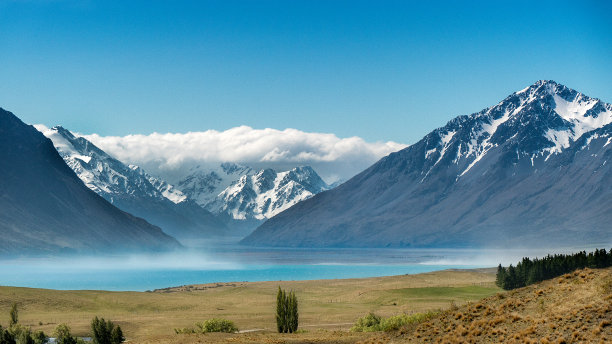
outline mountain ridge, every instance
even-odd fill
[[[141,219],[118,209],[86,187],[60,156],[51,142],[32,126],[27,125],[10,112],[0,108],[0,162],[0,210],[0,230],[3,239],[0,243],[0,255],[52,254],[80,252],[94,253],[164,251],[181,248],[181,244],[158,228]]]
[[[612,154],[609,143],[612,118],[612,106],[551,81],[542,80],[477,113],[454,118],[443,127],[434,130],[417,143],[383,158],[369,168],[333,190],[324,192],[270,219],[241,243],[252,245],[326,246],[472,246],[488,245],[501,238],[515,242],[527,238],[537,238],[537,233],[557,234],[549,242],[566,243],[572,238],[588,241],[600,236],[602,241],[610,242],[609,224],[612,219],[612,201],[612,173],[606,163]],[[593,207],[576,214],[580,201]],[[576,197],[570,200],[563,198],[564,190],[571,190]],[[593,204],[592,199],[604,199],[602,204]],[[589,227],[581,232],[578,227]]]
[[[198,166],[194,167],[187,176],[177,182],[176,187],[189,198],[193,199],[201,206],[215,214],[224,217],[229,226],[235,226],[248,230],[254,228],[266,219],[330,187],[320,177],[311,166],[300,166],[286,171],[278,172],[270,168],[257,170],[250,167],[232,163],[222,163],[218,168],[208,169]]]

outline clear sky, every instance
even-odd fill
[[[393,141],[410,144],[454,117],[478,111],[541,79],[552,79],[594,97],[612,102],[612,1],[367,1],[126,1],[0,0],[0,104],[27,122],[64,126],[73,131],[111,135],[219,130],[245,125],[255,128],[294,128],[309,132],[330,132],[342,137],[359,136],[368,141]]]

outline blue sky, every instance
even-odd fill
[[[203,131],[209,129],[223,130],[241,125],[257,128],[296,128],[304,131],[333,133],[341,137],[359,136],[368,141],[393,141],[411,144],[457,115],[473,113],[540,79],[552,79],[602,100],[612,102],[612,2],[576,1],[307,1],[22,1],[0,0],[0,106],[14,112],[27,123],[60,124],[76,132],[121,135],[134,133]]]

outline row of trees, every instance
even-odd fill
[[[279,333],[292,333],[297,331],[299,322],[298,307],[298,302],[294,292],[287,293],[279,287],[277,295],[277,308],[276,312],[277,328]]]
[[[9,314],[9,326],[6,330],[0,324],[0,344],[47,344],[50,338],[42,331],[32,332],[29,327],[23,326],[18,323],[18,309],[16,304],[13,304]],[[93,344],[122,344],[125,340],[120,326],[116,326],[110,321],[106,321],[102,318],[95,317],[91,322],[92,340]],[[56,344],[82,344],[86,343],[82,339],[74,337],[71,333],[70,327],[65,324],[59,324],[53,333]]]
[[[540,281],[553,278],[578,269],[587,268],[603,268],[612,266],[612,249],[608,252],[604,249],[597,249],[593,252],[587,253],[584,251],[568,255],[562,254],[549,255],[543,258],[523,258],[514,268],[513,264],[506,268],[500,264],[497,269],[496,282],[497,286],[507,290],[523,287]]]

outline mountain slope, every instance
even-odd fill
[[[180,239],[201,238],[226,234],[228,228],[212,214],[199,206],[171,185],[160,179],[151,176],[137,166],[127,166],[109,155],[84,138],[75,136],[69,131],[61,127],[56,127],[49,129],[39,126],[39,130],[50,139],[66,163],[71,167],[86,186],[119,208],[134,215],[141,217],[153,224],[159,226],[167,233]]]
[[[612,173],[608,161],[612,156],[612,106],[550,81],[541,81],[508,97],[498,104],[474,114],[455,118],[445,126],[435,130],[413,145],[386,157],[342,185],[298,204],[267,221],[242,242],[253,245],[330,246],[500,246],[509,244],[525,246],[534,245],[577,245],[587,243],[609,244],[612,240]]]
[[[86,187],[58,154],[51,141],[33,127],[25,124],[10,112],[0,109],[0,188],[0,254],[40,254],[64,252],[79,252],[96,253],[107,252],[165,250],[179,248],[180,244],[173,238],[163,233],[161,229],[118,209]]]

